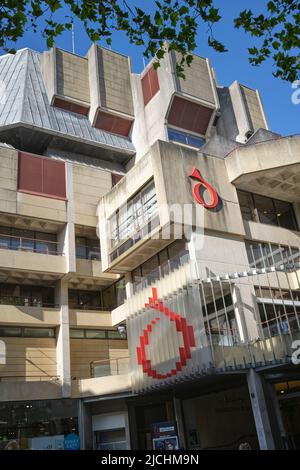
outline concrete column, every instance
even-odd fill
[[[251,402],[253,414],[255,422],[256,428],[259,444],[261,450],[275,450],[275,444],[272,432],[271,424],[266,401],[263,384],[263,379],[258,375],[254,369],[251,369],[247,376],[247,380],[248,386]]]
[[[71,163],[66,163],[67,187],[67,197],[68,201],[67,212],[67,224],[65,229],[64,244],[64,251],[67,258],[67,272],[76,272],[76,260],[75,237],[74,210],[74,201],[73,178],[73,167]]]
[[[90,406],[83,401],[79,399],[78,410],[78,419],[79,433],[81,446],[81,450],[89,450],[93,449],[93,440],[92,419],[92,415]]]
[[[70,350],[69,327],[69,318],[68,295],[68,283],[64,280],[60,280],[56,290],[56,301],[60,306],[60,325],[57,332],[56,357],[57,361],[57,374],[60,378],[62,383],[62,397],[69,397],[71,394],[71,381],[70,358]]]
[[[180,445],[182,447],[185,449],[187,448],[186,446],[186,442],[184,428],[184,422],[181,404],[181,400],[177,398],[174,395],[173,399],[175,418],[175,419],[177,423],[177,427]]]
[[[127,299],[131,297],[133,294],[133,285],[131,277],[131,273],[126,273],[124,277],[125,280],[126,296]]]
[[[236,284],[232,290],[233,303],[237,325],[239,332],[240,337],[243,342],[245,342],[257,339],[259,336],[258,324],[256,319],[258,314],[257,307],[256,298],[253,286],[248,284]]]

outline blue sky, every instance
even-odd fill
[[[223,19],[215,29],[215,36],[227,46],[229,52],[222,54],[216,52],[207,46],[206,25],[200,25],[199,30],[196,53],[209,58],[216,72],[219,84],[227,86],[237,79],[242,83],[260,90],[270,128],[274,131],[286,135],[300,133],[300,105],[293,104],[291,99],[293,91],[290,84],[279,79],[274,78],[272,74],[272,62],[270,61],[257,68],[250,65],[248,61],[247,48],[253,44],[253,40],[240,30],[234,29],[233,20],[241,10],[251,7],[254,11],[261,9],[262,0],[215,0]],[[139,73],[143,68],[142,48],[131,45],[123,33],[115,33],[112,38],[112,48],[131,57],[133,71]],[[16,45],[16,49],[28,47],[41,51],[46,49],[45,41],[39,35],[28,31]],[[75,52],[81,55],[85,55],[91,43],[79,22],[75,22]],[[71,32],[67,32],[57,39],[56,46],[72,51],[72,45]],[[149,8],[149,0],[142,0],[137,2],[142,9],[146,4]]]

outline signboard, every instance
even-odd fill
[[[152,424],[152,441],[154,450],[159,450],[163,451],[168,450],[172,451],[173,450],[179,450],[179,444],[177,430],[177,424],[174,420],[169,422],[157,423]]]
[[[78,435],[74,433],[69,433],[71,434],[66,435],[64,441],[64,450],[80,450],[80,439]]]

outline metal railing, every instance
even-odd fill
[[[0,249],[4,249],[16,251],[22,251],[43,254],[61,256],[65,253],[58,251],[58,242],[40,239],[24,237],[19,237],[0,233]]]
[[[134,294],[150,286],[155,282],[170,274],[170,273],[175,271],[175,270],[189,262],[190,258],[188,253],[184,250],[174,257],[170,259],[158,266],[153,270],[149,272],[146,276],[143,276],[140,280],[133,283],[133,290]]]
[[[121,357],[119,358],[107,359],[103,360],[93,361],[90,364],[90,373],[92,378],[102,377],[115,375],[119,375],[128,374],[130,371],[130,357]]]

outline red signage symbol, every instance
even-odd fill
[[[184,347],[179,347],[179,356],[180,360],[176,363],[176,368],[170,370],[168,373],[162,374],[152,367],[151,361],[148,357],[146,351],[146,346],[150,344],[151,340],[151,335],[155,326],[162,319],[159,317],[153,319],[146,327],[143,331],[143,335],[140,338],[140,343],[136,350],[137,354],[138,364],[142,366],[144,373],[155,379],[165,379],[174,376],[187,365],[187,360],[191,358],[191,348],[195,347],[195,340],[193,327],[187,324],[186,318],[183,317],[177,313],[170,311],[169,307],[164,307],[163,303],[157,299],[157,288],[152,288],[152,297],[149,298],[149,302],[145,303],[145,307],[154,309],[168,318],[170,322],[175,322],[176,330],[182,334]]]
[[[219,197],[215,189],[206,181],[204,179],[201,175],[198,169],[195,167],[190,177],[200,182],[195,185],[192,190],[194,198],[196,199],[196,201],[204,207],[208,209],[212,209],[216,207],[217,206],[219,201]],[[209,204],[205,202],[203,198],[200,193],[200,189],[203,187],[206,188],[210,194],[211,200]]]

